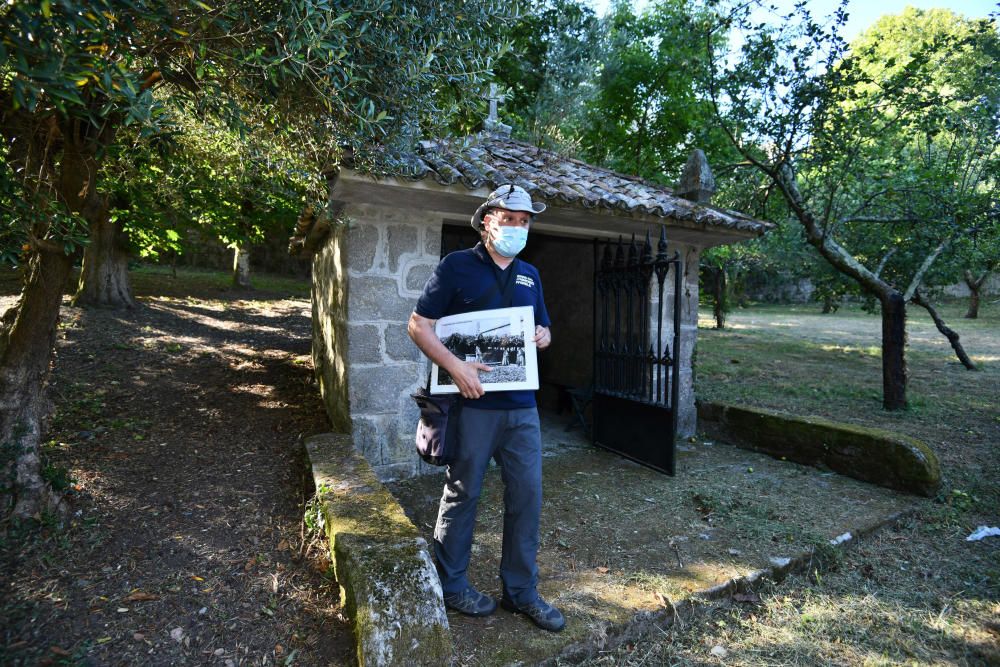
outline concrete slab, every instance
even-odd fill
[[[541,595],[564,610],[568,623],[563,633],[551,634],[537,629],[524,618],[501,611],[487,619],[472,619],[449,612],[456,665],[538,664],[559,655],[580,659],[629,634],[629,627],[668,620],[700,595],[722,596],[762,575],[781,575],[787,568],[804,565],[813,549],[822,554],[900,514],[920,500],[888,489],[701,438],[679,445],[677,475],[672,478],[591,446],[579,428],[566,432],[569,415],[543,415],[544,495],[540,553]],[[498,572],[502,531],[502,483],[496,468],[490,470],[480,504],[469,579],[484,591],[500,595]],[[431,541],[444,472],[389,485],[421,534]]]

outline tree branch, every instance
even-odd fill
[[[920,293],[918,289],[915,289],[911,300],[915,304],[920,306],[927,310],[935,324],[936,328],[948,339],[956,355],[965,368],[969,370],[978,370],[977,366],[972,361],[967,354],[960,342],[960,335],[948,327],[930,302]]]
[[[915,224],[921,221],[917,218],[905,217],[898,218],[876,217],[853,216],[840,219],[837,224],[842,224],[852,222],[859,222],[883,224],[889,224],[908,223]]]
[[[904,301],[910,301],[920,286],[924,275],[930,268],[937,258],[953,240],[955,233],[941,241],[938,245],[925,259],[911,280],[907,289],[904,294]]]
[[[882,271],[891,257],[898,251],[898,246],[894,246],[883,256],[874,272],[875,277],[879,277]]]

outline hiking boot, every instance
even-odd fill
[[[468,616],[481,617],[488,616],[495,612],[497,604],[495,599],[478,591],[470,586],[458,593],[444,595],[444,601],[447,607]]]
[[[502,597],[500,604],[505,610],[526,615],[540,628],[553,632],[560,632],[565,626],[565,619],[560,611],[540,598],[533,602],[525,605],[518,605],[508,598]]]

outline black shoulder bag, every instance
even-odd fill
[[[418,455],[428,464],[439,466],[447,465],[453,460],[458,447],[458,424],[463,402],[460,394],[431,395],[430,390],[430,375],[428,375],[427,385],[411,395],[420,410],[420,417],[416,428],[415,444]],[[511,307],[518,260],[515,259],[505,282],[501,284],[501,273],[496,274],[496,282],[472,304],[476,310],[481,310],[502,289],[502,307]]]

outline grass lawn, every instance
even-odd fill
[[[938,497],[921,503],[915,517],[863,540],[821,570],[795,576],[779,585],[768,585],[754,598],[714,605],[704,616],[598,658],[593,664],[748,665],[971,665],[1000,664],[1000,537],[970,543],[964,539],[979,525],[1000,526],[1000,305],[985,304],[977,321],[962,319],[966,303],[954,301],[940,309],[948,325],[957,330],[980,371],[965,371],[922,309],[909,309],[909,410],[889,414],[881,409],[880,319],[851,306],[832,315],[821,315],[815,305],[756,307],[731,313],[726,331],[714,330],[712,320],[702,320],[697,348],[696,387],[700,399],[752,405],[890,429],[922,439],[936,451],[942,464],[944,484]]]
[[[310,294],[309,280],[291,277],[257,273],[250,275],[254,289],[250,291],[234,287],[231,274],[214,270],[180,267],[173,272],[169,267],[149,264],[143,264],[130,268],[129,275],[135,296],[161,296],[182,297],[194,294],[203,295],[214,291],[222,293],[245,293],[254,297],[289,296],[308,298]],[[0,294],[12,302],[19,293],[21,277],[18,271],[5,266],[0,269]],[[76,275],[67,283],[66,294],[72,294],[76,291]],[[9,304],[0,304],[1,310]]]

